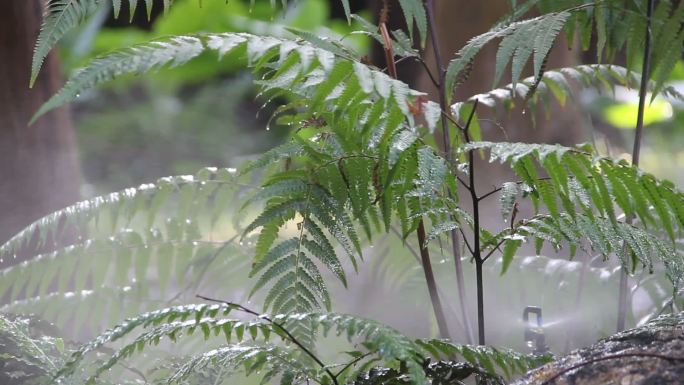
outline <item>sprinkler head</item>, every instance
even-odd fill
[[[545,341],[545,336],[543,326],[542,309],[539,307],[533,306],[529,306],[524,309],[523,316],[523,320],[525,324],[525,328],[524,337],[527,345],[532,349],[534,354],[543,354],[547,353],[549,349]],[[536,315],[536,319],[530,319],[530,314]]]

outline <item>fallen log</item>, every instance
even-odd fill
[[[608,384],[625,385],[639,385],[684,384],[684,313],[661,316],[642,326],[613,335],[585,348],[580,349],[529,372],[513,385],[604,385]]]

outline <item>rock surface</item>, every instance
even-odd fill
[[[546,365],[532,371],[514,384],[519,385],[601,385],[609,384],[630,385],[684,384],[684,312],[679,314],[662,316],[643,326],[620,333],[604,339],[589,347],[577,350]]]

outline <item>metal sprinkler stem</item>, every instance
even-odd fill
[[[549,350],[545,340],[545,335],[543,326],[542,309],[536,306],[529,306],[524,309],[523,316],[523,320],[525,324],[525,330],[524,337],[528,346],[533,349],[533,354],[546,354]],[[536,320],[530,320],[530,314],[536,315]]]

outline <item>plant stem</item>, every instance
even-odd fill
[[[442,65],[442,58],[439,37],[436,30],[436,21],[434,15],[434,0],[428,0],[425,4],[429,27],[429,31],[438,72],[438,83],[439,101],[441,110],[447,112],[446,76],[446,72]],[[451,234],[452,254],[454,259],[457,288],[462,319],[466,329],[467,342],[472,344],[473,338],[472,328],[467,310],[467,298],[465,288],[464,277],[460,249],[457,229],[452,229]],[[441,119],[445,155],[449,164],[453,164],[450,134],[447,120],[444,118]],[[449,196],[451,199],[453,194],[450,190]]]
[[[654,0],[648,0],[647,7],[647,21],[644,52],[643,53],[643,61],[639,94],[639,101],[638,112],[632,158],[632,165],[639,166],[641,144],[643,135],[644,117],[651,62],[651,56],[652,34],[651,28],[654,5]],[[627,273],[623,267],[620,276],[618,306],[617,331],[621,331],[625,329],[625,323],[628,304],[629,290]],[[627,223],[632,223],[634,217],[627,217]]]
[[[426,244],[426,236],[423,219],[421,219],[416,230],[417,234],[422,265],[432,304],[439,330],[440,336],[443,338],[450,339],[450,335],[437,288],[436,282],[431,264],[429,251]]]
[[[438,324],[440,336],[443,338],[450,339],[450,336],[437,288],[436,282],[432,268],[429,252],[426,246],[426,238],[424,224],[422,218],[416,230],[420,252],[422,265],[425,276],[434,313]],[[392,46],[392,41],[389,34],[385,21],[381,21],[379,28],[384,42],[384,48],[389,76],[396,80],[398,78],[394,59],[394,54]]]
[[[474,149],[468,152],[469,188],[473,209],[473,244],[472,248],[476,269],[477,302],[478,322],[478,344],[485,345],[484,301],[483,276],[483,265],[485,261],[482,255],[480,233],[480,220],[479,205],[481,198],[477,195],[475,183],[475,170]],[[480,100],[475,99],[473,106],[465,126],[462,132],[467,143],[471,141],[468,131],[474,117]]]

